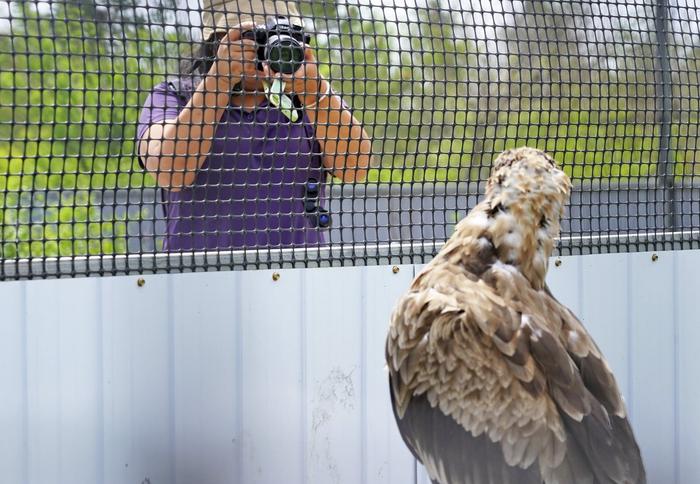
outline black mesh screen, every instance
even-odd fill
[[[696,248],[700,245],[700,163],[698,159],[700,8],[686,1],[594,1],[368,0],[289,2],[254,0],[49,0],[0,3],[0,279],[136,272],[331,265],[421,261],[434,255],[454,225],[480,199],[492,160],[504,149],[530,144],[551,153],[574,180],[574,190],[558,249],[563,254]]]

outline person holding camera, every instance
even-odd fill
[[[321,77],[296,7],[292,2],[264,0],[205,0],[203,19],[205,39],[193,62],[179,78],[157,85],[143,106],[137,130],[139,161],[162,189],[167,225],[164,249],[170,251],[310,246],[324,243],[323,231],[331,224],[332,217],[323,206],[323,187],[327,172],[348,183],[364,181],[371,158],[371,142],[364,129],[326,79]]]

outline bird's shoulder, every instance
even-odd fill
[[[556,299],[548,287],[536,290],[515,266],[500,261],[487,236],[477,233],[473,237],[462,240],[460,249],[453,252],[448,247],[419,273],[408,291],[399,302],[392,318],[392,335],[403,343],[403,353],[407,350],[406,344],[417,343],[418,339],[443,338],[454,344],[465,342],[463,338],[454,338],[456,332],[468,332],[473,341],[486,348],[491,356],[504,362],[522,387],[535,396],[551,390],[565,409],[577,418],[589,410],[583,401],[575,405],[557,392],[566,390],[570,395],[585,394],[584,386],[590,384],[594,395],[604,403],[608,411],[623,417],[625,410],[612,371],[595,342],[576,315],[567,307]],[[400,337],[403,329],[414,337],[409,341]],[[474,351],[474,343],[459,349],[466,352]],[[416,350],[425,351],[431,347],[426,345]]]

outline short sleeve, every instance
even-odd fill
[[[186,102],[175,89],[172,83],[165,82],[156,86],[146,100],[141,110],[137,130],[137,139],[140,140],[151,125],[154,123],[174,118],[180,113]]]

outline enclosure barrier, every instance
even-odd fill
[[[180,271],[275,267],[292,258],[295,266],[357,265],[396,261],[421,261],[435,253],[460,218],[480,199],[493,158],[504,149],[527,144],[551,152],[574,181],[574,191],[559,248],[561,254],[698,248],[700,225],[700,192],[698,152],[699,47],[698,7],[686,2],[564,1],[475,1],[417,0],[378,3],[367,0],[301,2],[299,12],[280,1],[275,8],[304,27],[321,74],[363,128],[371,147],[370,169],[350,183],[352,158],[364,154],[359,146],[349,147],[345,158],[312,142],[320,126],[331,124],[320,112],[333,109],[318,94],[311,131],[300,137],[290,117],[269,118],[272,107],[256,111],[257,134],[245,134],[246,122],[231,111],[218,121],[230,131],[216,131],[225,146],[214,144],[196,182],[180,194],[155,187],[154,169],[144,170],[137,155],[150,122],[177,115],[179,108],[161,104],[188,101],[187,85],[195,89],[203,78],[190,70],[213,60],[199,54],[204,27],[231,5],[180,0],[54,0],[0,3],[0,279],[94,275],[137,271]],[[246,151],[238,166],[216,165],[217,156],[231,149]],[[306,183],[318,175],[321,189],[308,210]],[[273,165],[294,155],[305,160],[298,167]],[[330,229],[318,224],[323,209],[329,211]],[[347,168],[321,171],[321,165],[336,161]],[[301,91],[289,101],[313,106]],[[310,108],[295,110],[303,123],[312,116]],[[399,258],[381,258],[399,246]],[[157,99],[148,95],[159,89],[169,95]],[[184,139],[197,141],[193,130]],[[213,205],[224,212],[208,213]],[[211,204],[197,205],[197,197]]]
[[[314,0],[260,9],[253,38],[271,49],[277,31],[292,45],[309,42],[313,54],[289,80],[287,95],[257,65],[246,73],[245,96],[227,90],[219,46],[203,42],[229,3],[206,0],[49,0],[0,2],[0,336],[0,482],[23,484],[223,483],[264,484],[429,484],[426,475],[401,442],[391,415],[382,347],[393,303],[482,195],[493,159],[503,150],[526,144],[552,153],[573,181],[573,192],[547,282],[556,296],[580,316],[607,357],[624,393],[652,484],[700,483],[700,398],[696,341],[700,339],[697,299],[700,269],[699,6],[682,0],[490,0]],[[287,60],[257,49],[263,67],[291,65],[296,50],[277,50]],[[265,28],[261,24],[278,13],[292,20],[290,30]],[[194,102],[196,92],[216,95],[214,115]],[[166,151],[166,129],[188,149]],[[252,2],[241,0],[228,13],[239,19]],[[169,185],[187,174],[195,177],[176,189]],[[166,167],[190,159],[188,169]]]
[[[53,484],[191,483],[206,484],[430,484],[400,439],[390,406],[383,348],[391,309],[421,267],[410,263],[391,266],[259,270],[4,282],[0,287],[0,479],[6,483]],[[563,256],[552,262],[548,282],[556,297],[580,316],[609,361],[623,393],[652,484],[696,484],[700,477],[700,427],[697,344],[700,334],[697,304],[700,250]]]

